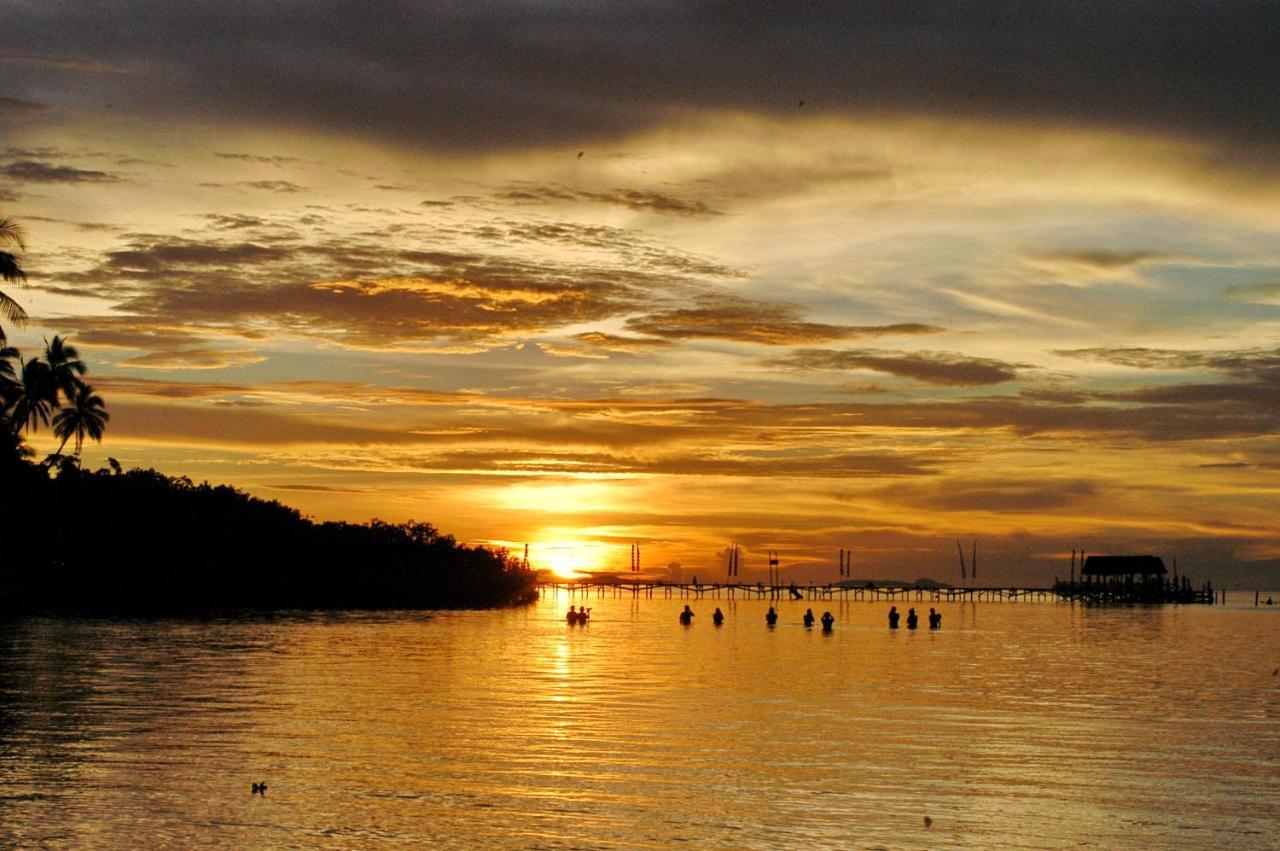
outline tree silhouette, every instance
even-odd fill
[[[70,398],[67,405],[58,411],[52,422],[54,434],[62,440],[56,454],[60,454],[70,438],[75,436],[75,455],[80,456],[85,436],[97,442],[101,442],[109,416],[105,409],[105,404],[89,384],[78,383],[74,396]]]
[[[0,250],[0,281],[25,283],[27,277],[14,254],[8,251]],[[23,251],[25,247],[21,229],[11,217],[0,217],[0,246],[13,246]],[[0,317],[18,326],[24,325],[27,320],[27,314],[21,306],[4,292],[0,290]],[[0,344],[4,343],[6,338],[2,327],[0,327]]]
[[[38,358],[33,358],[22,363],[19,380],[16,384],[16,398],[12,406],[11,425],[15,431],[22,428],[31,433],[49,423],[52,410],[57,407],[57,392],[49,366]]]
[[[16,348],[5,346],[0,348],[0,412],[6,411],[16,397],[17,391],[17,373],[14,366],[15,362],[19,361],[20,353]]]
[[[45,361],[48,366],[51,380],[55,389],[55,393],[61,394],[66,403],[71,404],[83,384],[81,377],[87,372],[87,365],[80,359],[78,350],[67,343],[65,338],[55,335],[51,341],[45,340]]]
[[[100,442],[108,418],[103,401],[82,380],[88,369],[77,349],[59,335],[45,341],[45,358],[23,359],[17,349],[7,346],[4,332],[0,327],[0,434],[0,464],[10,464],[32,455],[23,442],[22,433],[36,431],[53,420],[55,436],[63,438],[55,457],[59,457],[68,440],[74,436],[77,460],[86,436]],[[14,246],[23,251],[25,246],[21,229],[11,217],[0,217],[0,247]],[[26,283],[26,276],[13,252],[0,251],[0,280]],[[6,294],[0,291],[0,317],[21,326],[29,320],[25,310]]]

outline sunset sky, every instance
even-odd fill
[[[34,318],[9,341],[33,354],[43,336],[70,335],[112,415],[105,441],[84,455],[240,487],[323,519],[426,520],[468,542],[530,547],[535,567],[626,570],[630,544],[640,543],[647,572],[719,579],[730,541],[743,545],[742,578],[762,576],[767,549],[779,550],[784,578],[835,580],[838,548],[853,550],[854,576],[959,580],[954,541],[977,542],[982,580],[1040,584],[1068,574],[1071,550],[1177,556],[1180,571],[1239,587],[1274,587],[1280,565],[1280,6],[1249,2],[513,3],[6,2],[0,64],[0,211],[25,225],[30,288],[4,287]],[[43,454],[57,443],[43,431],[33,442]]]

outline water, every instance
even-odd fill
[[[565,596],[514,611],[267,618],[199,622],[38,619],[0,624],[0,845],[54,847],[381,847],[656,848],[691,842],[703,847],[1264,848],[1280,846],[1280,650],[1280,607],[1256,608],[1249,606],[1092,609],[1045,603],[942,604],[943,631],[890,632],[882,626],[887,604],[826,602],[838,619],[832,636],[797,625],[806,604],[784,603],[778,628],[763,627],[764,602],[700,599],[692,628],[676,624],[682,600],[593,599],[592,623],[571,629],[564,624]],[[716,604],[729,616],[722,629],[710,624]],[[250,783],[268,781],[266,796],[250,795]]]

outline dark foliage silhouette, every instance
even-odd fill
[[[61,454],[69,438],[75,437],[75,454],[79,457],[86,436],[100,443],[109,417],[102,398],[96,394],[90,385],[78,382],[73,391],[68,397],[67,404],[54,415],[52,423],[55,436],[62,439],[56,454]]]
[[[228,486],[212,486],[143,469],[83,471],[73,456],[53,456],[59,460],[48,468],[10,457],[1,464],[7,493],[18,494],[0,515],[0,612],[21,613],[195,614],[250,609],[357,609],[491,607],[530,600],[534,592],[534,575],[506,552],[462,545],[426,523],[315,523],[279,502],[259,500]]]
[[[85,364],[80,358],[78,351],[75,347],[68,344],[65,338],[55,335],[51,341],[46,340],[45,361],[48,371],[48,381],[52,384],[54,394],[70,404],[83,384],[82,378],[88,370]]]
[[[14,253],[0,249],[0,280],[25,284],[26,275]],[[3,216],[0,220],[0,248],[13,246],[20,250],[25,247],[21,229],[14,220]],[[4,292],[0,290],[0,317],[16,325],[24,325],[27,319],[25,311],[19,304]],[[4,344],[5,338],[3,326],[0,326],[0,344]]]

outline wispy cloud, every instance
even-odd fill
[[[850,326],[804,321],[798,307],[784,303],[755,301],[727,295],[707,295],[699,298],[697,307],[683,307],[654,312],[626,320],[628,329],[655,337],[675,339],[718,339],[775,346],[793,345],[859,337],[874,337],[892,335],[919,335],[939,332],[944,329],[917,323],[905,323],[877,326]]]
[[[945,352],[910,352],[868,349],[829,350],[823,349],[802,349],[789,355],[773,359],[769,363],[789,369],[809,371],[816,370],[834,371],[867,370],[880,372],[929,384],[962,387],[998,384],[1016,380],[1021,365]]]
[[[66,184],[85,183],[100,184],[121,182],[124,178],[102,171],[85,169],[64,165],[52,165],[34,160],[21,160],[0,166],[0,175],[22,183]]]
[[[705,218],[721,215],[720,211],[711,208],[701,201],[682,199],[669,194],[647,190],[617,188],[604,192],[589,191],[561,186],[517,186],[498,193],[497,197],[506,201],[537,204],[586,202],[606,204],[623,207],[636,211],[697,218]]]
[[[245,180],[228,183],[205,182],[200,184],[202,187],[211,188],[236,187],[255,189],[265,191],[290,194],[306,192],[306,188],[290,181],[278,180]]]

